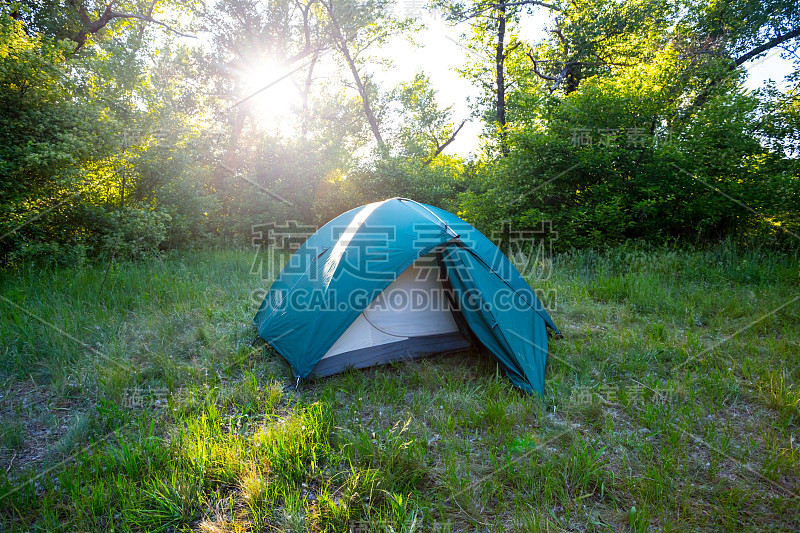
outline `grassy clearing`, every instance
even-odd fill
[[[797,530],[800,526],[800,452],[798,442],[800,384],[799,263],[796,257],[724,246],[707,252],[617,249],[604,253],[582,252],[555,257],[550,278],[533,283],[552,296],[553,316],[566,338],[552,342],[543,400],[514,390],[491,361],[471,353],[437,356],[411,363],[352,372],[306,385],[297,391],[283,389],[290,373],[284,362],[264,348],[251,349],[252,291],[265,285],[250,270],[250,252],[220,251],[186,254],[148,264],[115,264],[99,297],[103,267],[50,271],[23,268],[0,277],[1,338],[0,528],[12,530],[385,531],[640,531]]]

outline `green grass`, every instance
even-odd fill
[[[565,338],[551,341],[544,398],[527,395],[513,388],[491,360],[472,353],[454,354],[343,374],[303,385],[299,391],[283,388],[291,376],[285,363],[264,347],[251,348],[252,291],[266,285],[250,272],[252,256],[247,250],[186,253],[146,264],[115,264],[100,295],[104,266],[56,270],[23,267],[0,274],[0,366],[2,433],[0,441],[0,529],[86,531],[617,531],[797,531],[800,527],[800,451],[798,447],[800,379],[800,263],[795,256],[726,246],[707,251],[619,248],[600,253],[588,251],[556,256],[550,278],[531,282],[552,297],[553,315]]]

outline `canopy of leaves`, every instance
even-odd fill
[[[386,0],[222,0],[210,3],[71,0],[67,2],[20,2],[5,5],[0,13],[0,241],[3,264],[32,256],[61,262],[91,256],[142,257],[173,247],[249,241],[253,225],[291,220],[318,224],[358,204],[401,195],[454,210],[489,233],[505,221],[529,229],[549,220],[558,227],[561,247],[592,246],[629,239],[705,241],[728,236],[784,238],[798,230],[798,152],[800,127],[797,72],[784,87],[773,84],[753,93],[742,88],[746,64],[772,53],[794,59],[800,36],[800,15],[792,2],[776,0],[711,1],[707,0],[456,2],[441,0],[431,4],[463,33],[462,75],[482,92],[473,104],[473,118],[484,122],[483,151],[467,159],[447,155],[465,122],[440,104],[426,72],[393,86],[383,85],[376,73],[392,63],[391,39],[401,35],[413,40],[418,24],[397,18]],[[254,94],[266,94],[272,82],[254,88],[254,75],[267,65],[289,82],[299,97],[282,103],[289,125],[282,129],[259,113]],[[532,16],[548,19],[545,36],[533,42],[521,37]]]

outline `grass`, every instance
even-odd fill
[[[513,388],[491,360],[467,352],[342,374],[288,390],[289,368],[265,347],[251,348],[252,291],[269,284],[250,273],[251,254],[242,250],[184,253],[146,264],[114,264],[102,293],[103,266],[48,271],[25,266],[0,275],[0,366],[2,434],[0,444],[0,530],[171,531],[647,531],[797,531],[800,527],[800,452],[798,445],[800,382],[800,263],[795,256],[724,245],[707,251],[623,248],[555,256],[549,278],[531,282],[552,298],[553,316],[565,339],[551,341],[544,398],[527,395]]]

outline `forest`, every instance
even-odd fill
[[[789,1],[673,2],[668,0],[492,3],[438,1],[429,5],[461,34],[464,57],[460,74],[480,89],[467,118],[437,104],[437,93],[424,71],[394,87],[376,82],[373,73],[393,58],[382,45],[398,35],[412,39],[420,23],[399,17],[389,1],[222,1],[216,2],[13,2],[3,6],[0,83],[0,212],[2,263],[11,264],[27,260],[72,264],[100,257],[139,258],[174,249],[251,240],[254,225],[290,221],[318,225],[355,206],[390,197],[406,197],[451,210],[488,235],[506,222],[516,229],[536,229],[546,220],[559,230],[559,250],[610,245],[629,241],[707,243],[731,238],[785,246],[800,229],[797,156],[800,122],[797,69],[780,89],[774,81],[753,92],[742,87],[748,63],[778,53],[796,61],[800,13]],[[466,118],[482,124],[480,148],[468,156],[446,155]],[[532,12],[551,21],[540,42],[522,41],[519,27]],[[285,107],[289,117],[278,127],[261,113],[264,107]],[[270,85],[288,75],[295,95],[269,93]]]
[[[0,531],[323,532],[800,531],[800,94],[800,10],[794,0],[7,0],[0,2]],[[299,381],[275,347],[255,339],[253,316],[293,251],[311,232],[350,209],[398,196],[454,213],[491,239],[532,287],[559,330],[543,348],[544,394],[514,388],[505,367],[472,344],[469,349]],[[790,71],[754,81],[754,71],[780,60]],[[429,65],[457,65],[451,73],[469,95]],[[431,31],[449,43],[446,50],[429,46]],[[421,65],[406,76],[409,54]]]

